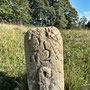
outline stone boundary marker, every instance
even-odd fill
[[[40,27],[36,28],[32,28],[26,33],[24,41],[25,49],[26,66],[27,70],[27,78],[28,86],[29,90],[64,90],[64,78],[63,61],[63,43],[62,38],[60,32],[57,28],[53,27]]]

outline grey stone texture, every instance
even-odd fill
[[[24,41],[25,49],[26,66],[27,70],[27,78],[28,86],[29,90],[64,90],[64,78],[63,61],[63,43],[62,38],[60,32],[57,28],[53,27],[39,27],[35,28],[32,28],[26,33]]]

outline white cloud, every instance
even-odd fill
[[[79,13],[79,18],[83,17],[84,15],[87,19],[87,23],[90,19],[90,11],[87,12]]]
[[[90,11],[86,12],[83,13],[85,14],[90,14]]]

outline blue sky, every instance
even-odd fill
[[[77,12],[78,12],[79,16],[80,17],[84,16],[87,17],[88,20],[90,20],[90,0],[69,0],[72,6],[72,7],[76,8]]]

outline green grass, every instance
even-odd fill
[[[11,25],[4,24],[0,24],[0,90],[27,90],[26,75],[25,61],[24,48],[24,36],[26,31],[30,29],[30,27],[21,26]],[[86,84],[90,84],[90,31],[86,30],[72,30],[65,31],[67,30],[63,30],[61,31],[64,43],[64,61],[65,79],[65,90],[89,90],[90,88],[90,86]]]
[[[64,61],[65,77],[65,84],[66,90],[90,90],[90,85],[86,85],[89,84],[90,84],[89,80],[90,82],[90,31],[85,30],[83,31],[84,30],[79,31],[73,30],[72,31],[70,30],[68,31],[61,31],[62,33],[64,44]]]

